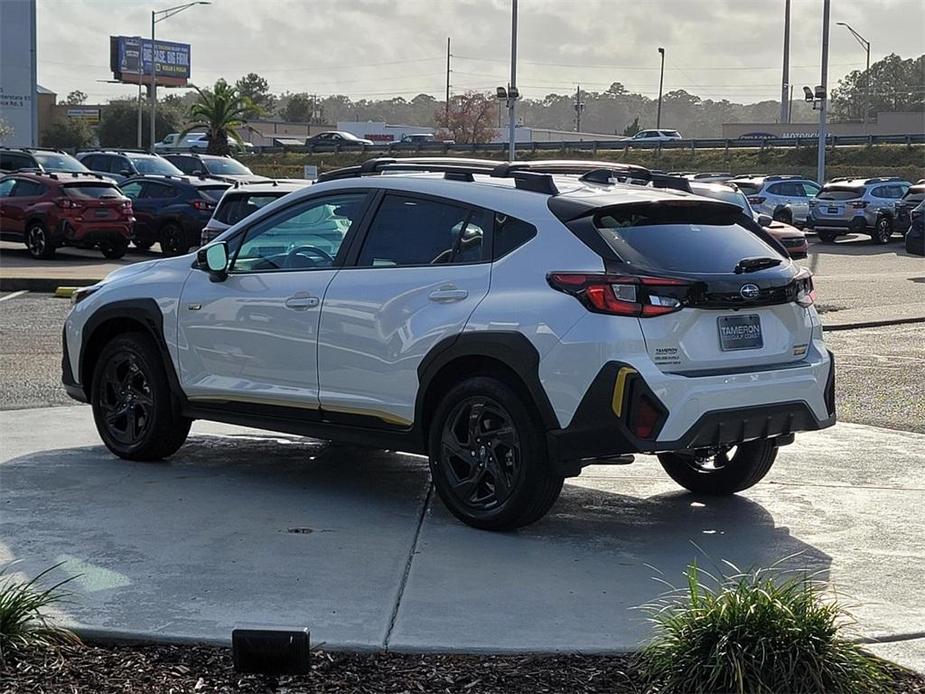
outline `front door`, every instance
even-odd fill
[[[346,233],[359,221],[367,195],[363,193],[342,193],[298,202],[271,216],[257,221],[229,241],[230,268],[226,280],[214,283],[207,272],[194,271],[184,287],[179,308],[178,343],[182,388],[192,402],[221,401],[318,409],[317,336],[322,298],[335,273]]]
[[[488,211],[470,209],[453,202],[401,194],[387,194],[382,200],[354,262],[340,271],[331,283],[324,299],[319,336],[320,401],[325,413],[364,415],[392,425],[407,426],[414,421],[414,407],[418,386],[418,366],[432,347],[443,339],[461,333],[472,312],[488,292],[490,273],[488,234],[494,219]]]

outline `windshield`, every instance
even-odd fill
[[[130,160],[139,174],[153,174],[182,176],[183,172],[171,163],[158,157],[130,157]]]
[[[228,159],[204,159],[203,161],[209,173],[220,175],[252,175],[251,170],[234,159],[226,158]]]
[[[596,217],[595,223],[601,235],[625,263],[651,269],[695,273],[731,273],[742,258],[759,257],[779,258],[780,254],[757,235],[738,223],[739,214],[704,203],[689,206],[626,205],[604,211]]]
[[[123,197],[121,191],[114,185],[95,182],[89,182],[87,183],[77,183],[67,184],[63,187],[66,195],[69,197],[79,199],[90,199],[119,198]]]
[[[754,183],[741,181],[733,181],[738,188],[746,195],[753,195],[759,192],[762,186],[758,183]]]
[[[215,220],[229,225],[233,225],[281,197],[286,193],[256,193],[254,194],[237,194],[226,196],[214,215]]]
[[[46,153],[34,152],[33,156],[44,169],[53,171],[70,172],[89,172],[89,169],[72,156],[61,153]]]
[[[864,188],[860,187],[852,187],[843,186],[839,187],[825,187],[816,197],[823,200],[850,200],[862,197],[864,193]]]

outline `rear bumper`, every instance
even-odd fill
[[[576,475],[584,460],[628,453],[650,453],[727,446],[758,439],[777,439],[786,444],[794,432],[818,430],[834,425],[836,420],[834,359],[829,351],[814,362],[801,362],[799,366],[780,369],[695,377],[666,374],[653,378],[624,363],[607,362],[593,381],[569,426],[548,433],[550,454]],[[660,411],[648,437],[638,436],[637,418],[643,399]]]
[[[124,221],[114,222],[93,222],[77,223],[67,220],[63,220],[58,224],[57,235],[59,241],[75,244],[96,244],[104,240],[121,240],[127,244],[132,238],[133,220],[129,222]]]
[[[810,231],[826,231],[844,234],[851,233],[866,233],[874,228],[862,214],[851,218],[818,219],[814,217],[808,217],[806,223],[806,229]]]

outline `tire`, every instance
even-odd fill
[[[877,221],[874,228],[872,236],[873,242],[879,245],[883,245],[888,244],[893,234],[892,221],[888,216],[881,216]]]
[[[833,232],[817,231],[817,236],[822,243],[834,243],[837,235]]]
[[[447,508],[461,521],[476,528],[488,530],[509,530],[530,524],[544,516],[559,497],[564,479],[553,471],[548,455],[544,430],[537,416],[510,386],[491,377],[474,377],[457,384],[441,400],[430,423],[429,444],[431,474],[437,491]]]
[[[189,247],[183,239],[183,232],[180,226],[172,222],[166,224],[161,228],[160,235],[160,242],[162,254],[168,256],[177,256],[182,255],[188,252]]]
[[[153,246],[154,242],[153,240],[138,241],[137,239],[132,242],[135,247],[140,250],[148,250]]]
[[[772,218],[775,221],[792,225],[793,221],[792,214],[787,208],[782,208],[775,211]]]
[[[139,461],[156,461],[172,455],[184,444],[192,421],[181,416],[174,409],[163,360],[153,340],[145,333],[133,332],[114,337],[102,350],[93,373],[90,398],[96,427],[103,442],[112,453],[123,459]]]
[[[100,251],[106,259],[117,259],[121,258],[126,254],[128,245],[127,242],[121,241],[104,241],[99,244]]]
[[[768,473],[776,458],[778,447],[770,438],[737,445],[731,458],[727,452],[711,457],[697,457],[694,452],[684,453],[680,452],[659,454],[658,458],[662,466],[671,478],[681,486],[697,494],[716,496],[729,495],[750,488],[756,484]]]
[[[56,248],[45,227],[41,222],[36,221],[29,224],[26,231],[25,238],[25,243],[31,256],[36,259],[50,259],[54,257]]]

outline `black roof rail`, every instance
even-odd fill
[[[894,176],[889,176],[885,177],[874,177],[866,180],[864,184],[869,184],[887,182],[899,182],[905,180],[900,177]]]
[[[148,150],[136,148],[99,147],[92,147],[88,148],[78,148],[75,153],[87,153],[91,152],[102,153],[115,153],[119,154],[124,153],[129,153],[152,154]]]

